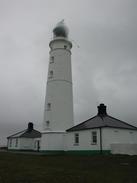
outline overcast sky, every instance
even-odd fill
[[[73,90],[74,100],[74,115],[76,124],[91,117],[97,113],[97,105],[102,102],[107,105],[108,114],[137,126],[137,0],[0,0],[0,144],[6,143],[6,136],[10,135],[26,128],[29,121],[34,122],[36,129],[41,129],[43,119],[44,103],[46,87],[49,53],[49,48],[48,44],[52,37],[52,30],[56,23],[63,19],[68,26],[70,32],[69,37],[73,44],[72,53]]]

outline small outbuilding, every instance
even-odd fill
[[[41,133],[33,128],[33,123],[31,122],[28,123],[28,128],[24,130],[12,135],[8,137],[7,136],[8,142],[7,144],[8,150],[28,150],[39,151],[40,147],[40,143]]]
[[[106,110],[106,106],[104,104],[100,104],[98,107],[98,114],[95,116],[71,128],[67,130],[66,141],[66,150],[67,152],[76,153],[85,153],[89,154],[96,153],[111,153],[109,152],[116,154],[137,154],[137,127],[134,126],[120,120],[108,115]]]

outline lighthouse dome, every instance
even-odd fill
[[[57,24],[53,30],[54,39],[56,37],[63,37],[67,38],[68,36],[68,29],[66,25],[64,24],[64,20],[61,21]]]

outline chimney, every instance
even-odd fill
[[[106,116],[107,114],[106,110],[106,106],[102,103],[98,106],[98,115],[101,116]]]
[[[33,129],[33,124],[34,123],[30,122],[28,124],[28,131],[32,131]]]

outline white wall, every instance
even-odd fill
[[[133,130],[124,129],[108,128],[103,128],[102,131],[102,140],[103,150],[109,150],[111,149],[110,145],[113,144],[137,144],[137,131]]]
[[[90,130],[87,130],[71,132],[67,132],[66,139],[66,149],[64,150],[100,150],[100,133],[99,129],[94,129]],[[95,145],[92,144],[92,138],[90,137],[92,137],[91,133],[92,135],[92,131],[96,131],[97,133],[97,144]],[[77,145],[75,144],[74,139],[75,133],[79,133],[79,145]]]
[[[44,129],[42,130],[47,130],[46,127],[46,121],[50,121],[48,129],[50,128],[51,131],[64,131],[69,128],[73,126],[74,126],[73,121],[73,104],[72,83],[71,62],[71,53],[70,48],[71,50],[71,44],[67,39],[63,38],[55,38],[57,39],[51,41],[50,44],[51,49],[50,53],[50,57],[54,57],[54,62],[52,63],[49,62],[49,66],[48,75],[52,70],[53,72],[53,77],[51,78],[48,77],[46,91],[46,95],[44,113],[44,120],[43,125]],[[51,102],[51,110],[47,110],[47,104]],[[68,49],[64,49],[64,45],[66,45]]]
[[[48,151],[52,150],[54,151],[55,150],[64,150],[64,139],[65,133],[51,132],[48,133],[44,132],[43,134],[42,132],[41,142],[41,146],[40,150],[43,151],[50,150]]]
[[[20,138],[20,148],[23,150],[33,150],[34,148],[34,139],[32,138]]]
[[[8,140],[8,145],[7,143],[8,147],[9,151],[11,149],[15,149],[16,150],[20,149],[20,139],[18,138],[11,138],[9,139]],[[18,143],[16,147],[16,139],[18,139]],[[10,142],[11,139],[11,144]]]
[[[38,151],[38,142],[39,144],[39,149],[40,151],[41,143],[41,138],[35,138],[34,141],[34,149],[32,150]]]
[[[16,138],[9,138],[11,139],[12,139],[12,142],[10,147],[9,139],[8,140],[8,147],[9,151],[10,149],[14,150],[12,149],[17,150],[37,150],[37,147],[35,145],[35,141],[39,141],[38,140],[40,141],[40,138],[18,138],[18,144],[16,147]]]
[[[100,150],[100,130],[98,129],[93,129],[91,130],[87,130],[71,132],[68,132],[66,136],[66,145],[65,150]],[[122,129],[110,128],[102,128],[102,150],[111,150],[111,144],[137,144],[137,131],[133,130]],[[97,145],[92,145],[91,142],[91,132],[93,131],[97,131],[97,138],[98,140]],[[79,145],[75,145],[74,142],[74,135],[75,133],[79,133]]]
[[[124,154],[133,155],[137,155],[137,144],[111,144],[111,153],[114,154]]]
[[[50,43],[49,45],[51,49],[51,50],[55,49],[53,50],[58,49],[60,48],[61,50],[61,48],[64,49],[64,45],[67,45],[67,50],[70,50],[72,48],[72,44],[67,38],[61,37],[55,37],[57,38],[53,38],[53,39]],[[64,42],[65,41],[68,43],[64,44]]]

